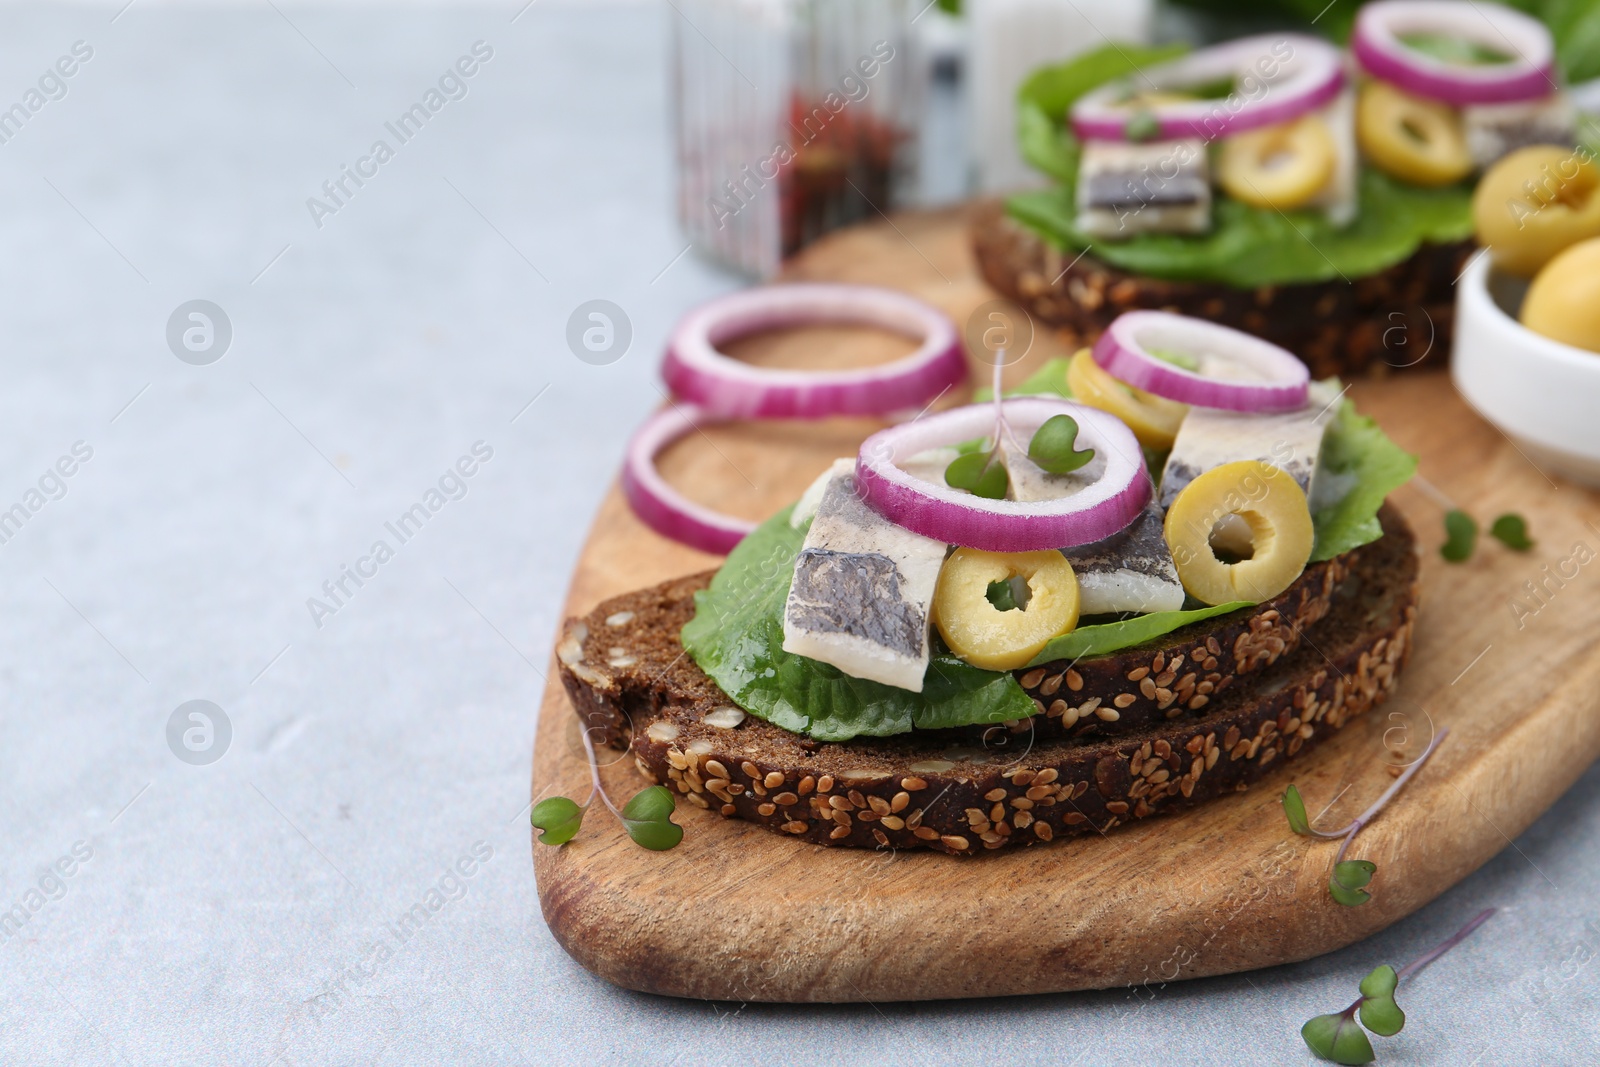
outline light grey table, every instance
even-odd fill
[[[983,1002],[802,1008],[664,1001],[611,988],[569,961],[539,919],[525,818],[535,706],[570,567],[630,428],[656,403],[655,364],[664,332],[685,306],[736,283],[688,255],[672,222],[663,61],[667,8],[512,4],[468,10],[302,9],[172,10],[146,2],[127,8],[6,7],[0,21],[0,102],[21,101],[60,56],[93,49],[0,147],[0,360],[0,511],[22,504],[0,544],[0,909],[0,1064],[979,1063],[1301,1063],[1300,1022],[1343,1005],[1376,962],[1402,962],[1489,902],[1505,909],[1482,933],[1402,992],[1413,1023],[1381,1049],[1387,1063],[1576,1063],[1596,1060],[1600,772],[1455,892],[1370,942],[1302,966],[1158,988]],[[478,40],[494,51],[452,99],[317,226],[305,202],[370,151],[368,146]],[[572,309],[599,297],[624,307],[635,336],[624,359],[598,368],[573,358],[562,339]],[[197,333],[187,363],[167,343],[168,317],[194,298],[215,302],[232,326],[226,353]],[[491,452],[404,544],[386,530],[477,444]],[[169,746],[173,712],[193,699],[214,702],[232,730],[219,761],[188,763],[224,748],[220,733]],[[349,564],[373,575],[332,602],[321,589]],[[395,550],[381,565],[360,562],[380,538]],[[420,903],[428,921],[396,922]]]

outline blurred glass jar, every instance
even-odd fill
[[[783,260],[826,232],[907,203],[916,179],[917,134],[923,103],[923,74],[915,54],[915,10],[904,0],[674,0],[671,72],[679,220],[698,251],[748,274],[764,278],[775,273]]]

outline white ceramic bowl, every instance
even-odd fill
[[[1452,373],[1457,389],[1478,412],[1509,436],[1537,465],[1583,484],[1600,487],[1600,355],[1547,338],[1522,326],[1517,318],[1528,282],[1493,271],[1488,254],[1478,254],[1458,283]]]

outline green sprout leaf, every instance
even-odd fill
[[[1398,983],[1398,974],[1391,965],[1380,965],[1361,981],[1359,988],[1364,997],[1373,998],[1392,997]]]
[[[1329,882],[1330,896],[1339,904],[1349,907],[1359,906],[1369,901],[1371,896],[1363,887],[1370,883],[1372,875],[1376,870],[1376,865],[1367,860],[1342,861],[1335,865],[1334,872]]]
[[[586,810],[567,797],[555,796],[541,801],[532,808],[530,815],[531,825],[540,830],[539,841],[543,844],[557,846],[567,843],[578,833]]]
[[[1446,513],[1444,521],[1447,540],[1440,550],[1441,556],[1446,560],[1453,563],[1463,562],[1471,557],[1475,548],[1478,531],[1478,525],[1472,517],[1460,509],[1455,509]]]
[[[672,792],[664,786],[652,786],[642,790],[627,802],[622,811],[622,821],[630,837],[639,845],[650,850],[663,851],[673,848],[683,839],[683,829],[669,819],[676,805]]]
[[[1535,543],[1527,536],[1526,520],[1517,513],[1507,513],[1501,515],[1494,520],[1490,528],[1490,535],[1514,551],[1525,552],[1532,548]]]
[[[1152,140],[1160,135],[1161,125],[1154,112],[1147,108],[1141,108],[1133,113],[1125,123],[1124,134],[1128,141],[1139,142]]]
[[[1169,349],[1152,348],[1147,350],[1149,355],[1185,370],[1192,372],[1197,372],[1201,369],[1199,359],[1189,354]]]
[[[1282,800],[1284,811],[1292,830],[1298,835],[1309,836],[1311,831],[1303,799],[1296,786],[1291,784],[1287,789]]]
[[[998,459],[997,453],[974,452],[959,456],[948,465],[945,474],[945,481],[952,487],[966,490],[986,499],[1003,499],[1009,482],[1005,467]]]
[[[1374,1062],[1375,1056],[1370,1041],[1365,1033],[1349,1014],[1338,1013],[1318,1016],[1310,1020],[1302,1027],[1301,1034],[1310,1050],[1321,1059],[1344,1065],[1360,1065]]]
[[[1392,996],[1364,998],[1359,1011],[1360,1020],[1367,1028],[1379,1036],[1388,1037],[1400,1032],[1405,1023],[1405,1014]]]
[[[1078,423],[1070,415],[1058,414],[1045,421],[1035,433],[1029,444],[1028,453],[1030,459],[1045,471],[1055,474],[1067,474],[1082,468],[1095,457],[1094,449],[1076,450],[1076,441],[1079,431]]]
[[[1361,1023],[1374,1033],[1385,1037],[1392,1036],[1404,1028],[1405,1016],[1395,1000],[1393,995],[1398,983],[1398,974],[1392,966],[1382,965],[1373,970],[1360,984],[1360,991],[1363,996],[1359,1009]]]

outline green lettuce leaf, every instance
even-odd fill
[[[981,670],[946,654],[932,659],[921,694],[849,676],[833,666],[782,650],[782,618],[794,564],[808,527],[791,528],[788,508],[753,531],[735,548],[708,587],[696,594],[696,616],[682,629],[682,644],[697,664],[745,711],[790,731],[829,741],[1013,720],[1033,715],[1038,709],[1009,673]]]
[[[1472,235],[1471,187],[1462,185],[1430,190],[1407,186],[1370,167],[1362,167],[1359,180],[1360,212],[1355,222],[1340,230],[1319,211],[1282,212],[1256,208],[1222,196],[1214,201],[1212,230],[1204,235],[1141,234],[1125,240],[1096,242],[1076,229],[1073,192],[1066,186],[1020,194],[1007,201],[1008,213],[1072,255],[1093,245],[1096,258],[1122,269],[1151,277],[1214,282],[1240,288],[1367,277],[1410,257],[1422,243],[1456,242]]]
[[[1337,414],[1328,428],[1321,453],[1319,477],[1331,477],[1349,488],[1337,502],[1314,510],[1315,539],[1311,562],[1326,560],[1378,539],[1383,534],[1376,514],[1386,497],[1415,474],[1418,459],[1395,444],[1373,419],[1358,414],[1349,399],[1341,401]]]
[[[1357,188],[1361,207],[1355,222],[1338,228],[1318,209],[1286,212],[1253,207],[1222,195],[1214,199],[1211,231],[1202,235],[1141,234],[1119,241],[1098,241],[1077,230],[1075,200],[1079,145],[1066,126],[1066,112],[1077,98],[1096,86],[1177,54],[1171,49],[1139,49],[1110,45],[1067,62],[1036,71],[1019,90],[1018,144],[1026,161],[1059,183],[1053,188],[1020,194],[1007,201],[1008,213],[1072,256],[1093,246],[1096,258],[1127,271],[1158,278],[1214,282],[1240,288],[1368,277],[1411,256],[1423,242],[1455,242],[1473,234],[1470,184],[1425,190],[1405,185],[1370,167],[1362,167]]]
[[[1189,624],[1253,606],[1250,602],[1241,601],[1189,610],[1155,612],[1122,621],[1079,627],[1071,632],[1051,640],[1028,665],[1033,666],[1060,660],[1074,660],[1101,655],[1137,645],[1164,635]]]

